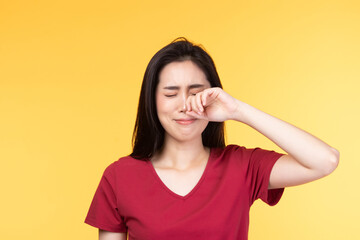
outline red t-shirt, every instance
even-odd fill
[[[273,165],[282,154],[272,151],[265,150],[260,148],[249,149],[235,145],[229,145],[224,148],[213,148],[202,176],[196,186],[186,196],[181,196],[171,191],[160,179],[150,161],[137,160],[129,156],[121,158],[110,165],[105,170],[92,202],[85,221],[88,224],[101,229],[113,232],[129,232],[129,240],[181,240],[203,239],[210,240],[248,240],[249,216],[249,210],[254,201],[259,198],[271,206],[277,204],[284,192],[284,188],[268,190],[269,178]]]

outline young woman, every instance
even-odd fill
[[[198,239],[215,240],[243,240],[248,238],[249,210],[254,201],[259,198],[270,206],[277,204],[281,197],[285,187],[300,185],[323,177],[334,171],[339,161],[338,151],[312,135],[288,123],[276,118],[232,97],[223,90],[214,64],[210,56],[200,47],[180,37],[155,54],[146,69],[141,90],[137,117],[133,137],[133,152],[128,156],[119,159],[106,168],[91,205],[85,222],[99,229],[99,240],[124,240],[129,234],[129,239],[156,240]],[[271,140],[288,154],[283,154],[259,148],[248,148],[236,145],[225,146],[224,137],[224,124],[225,120],[234,120],[250,126]]]

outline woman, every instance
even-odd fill
[[[146,70],[142,86],[133,138],[133,151],[130,156],[123,157],[106,168],[91,205],[85,222],[99,229],[99,240],[125,240],[128,232],[130,239],[154,239],[158,240],[169,239],[218,239],[224,240],[247,239],[248,235],[250,205],[259,197],[270,206],[277,204],[281,197],[285,187],[300,185],[323,177],[334,171],[339,161],[338,151],[310,134],[290,124],[278,119],[234,98],[223,91],[215,66],[210,56],[201,48],[183,38],[175,40],[154,55]],[[234,120],[248,125],[270,139],[288,154],[283,154],[258,148],[250,149],[235,145],[224,146],[224,124],[225,120]]]

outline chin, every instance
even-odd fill
[[[165,130],[165,134],[166,138],[171,138],[176,141],[179,142],[188,142],[195,141],[199,138],[202,142],[202,132],[204,131],[208,124],[208,122],[203,120],[204,121],[197,120],[196,123],[190,124],[185,126],[176,124],[177,125],[164,125],[168,128],[164,128]],[[197,125],[192,125],[195,124]]]
[[[176,133],[178,134],[173,134],[173,135],[168,133],[167,136],[175,140],[175,141],[184,143],[185,142],[192,142],[198,140],[196,139],[200,139],[202,142],[202,137],[201,133],[195,135],[193,131],[191,134],[182,134]]]

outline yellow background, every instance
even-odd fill
[[[300,186],[287,188],[279,204],[271,208],[259,200],[251,208],[249,239],[293,239],[359,239],[359,182],[360,161],[356,151],[359,145],[360,67],[360,6],[357,1],[221,1],[68,1],[0,1],[0,182],[1,186],[0,209],[0,239],[53,239],[97,239],[97,230],[83,223],[92,198],[105,167],[131,151],[131,139],[142,78],[149,59],[161,48],[178,36],[183,36],[204,46],[214,59],[225,90],[238,99],[295,125],[315,135],[340,151],[340,165],[334,173],[323,179]],[[250,147],[257,146],[282,152],[275,144],[253,129],[240,123],[228,122],[227,127],[228,135],[227,142]]]

